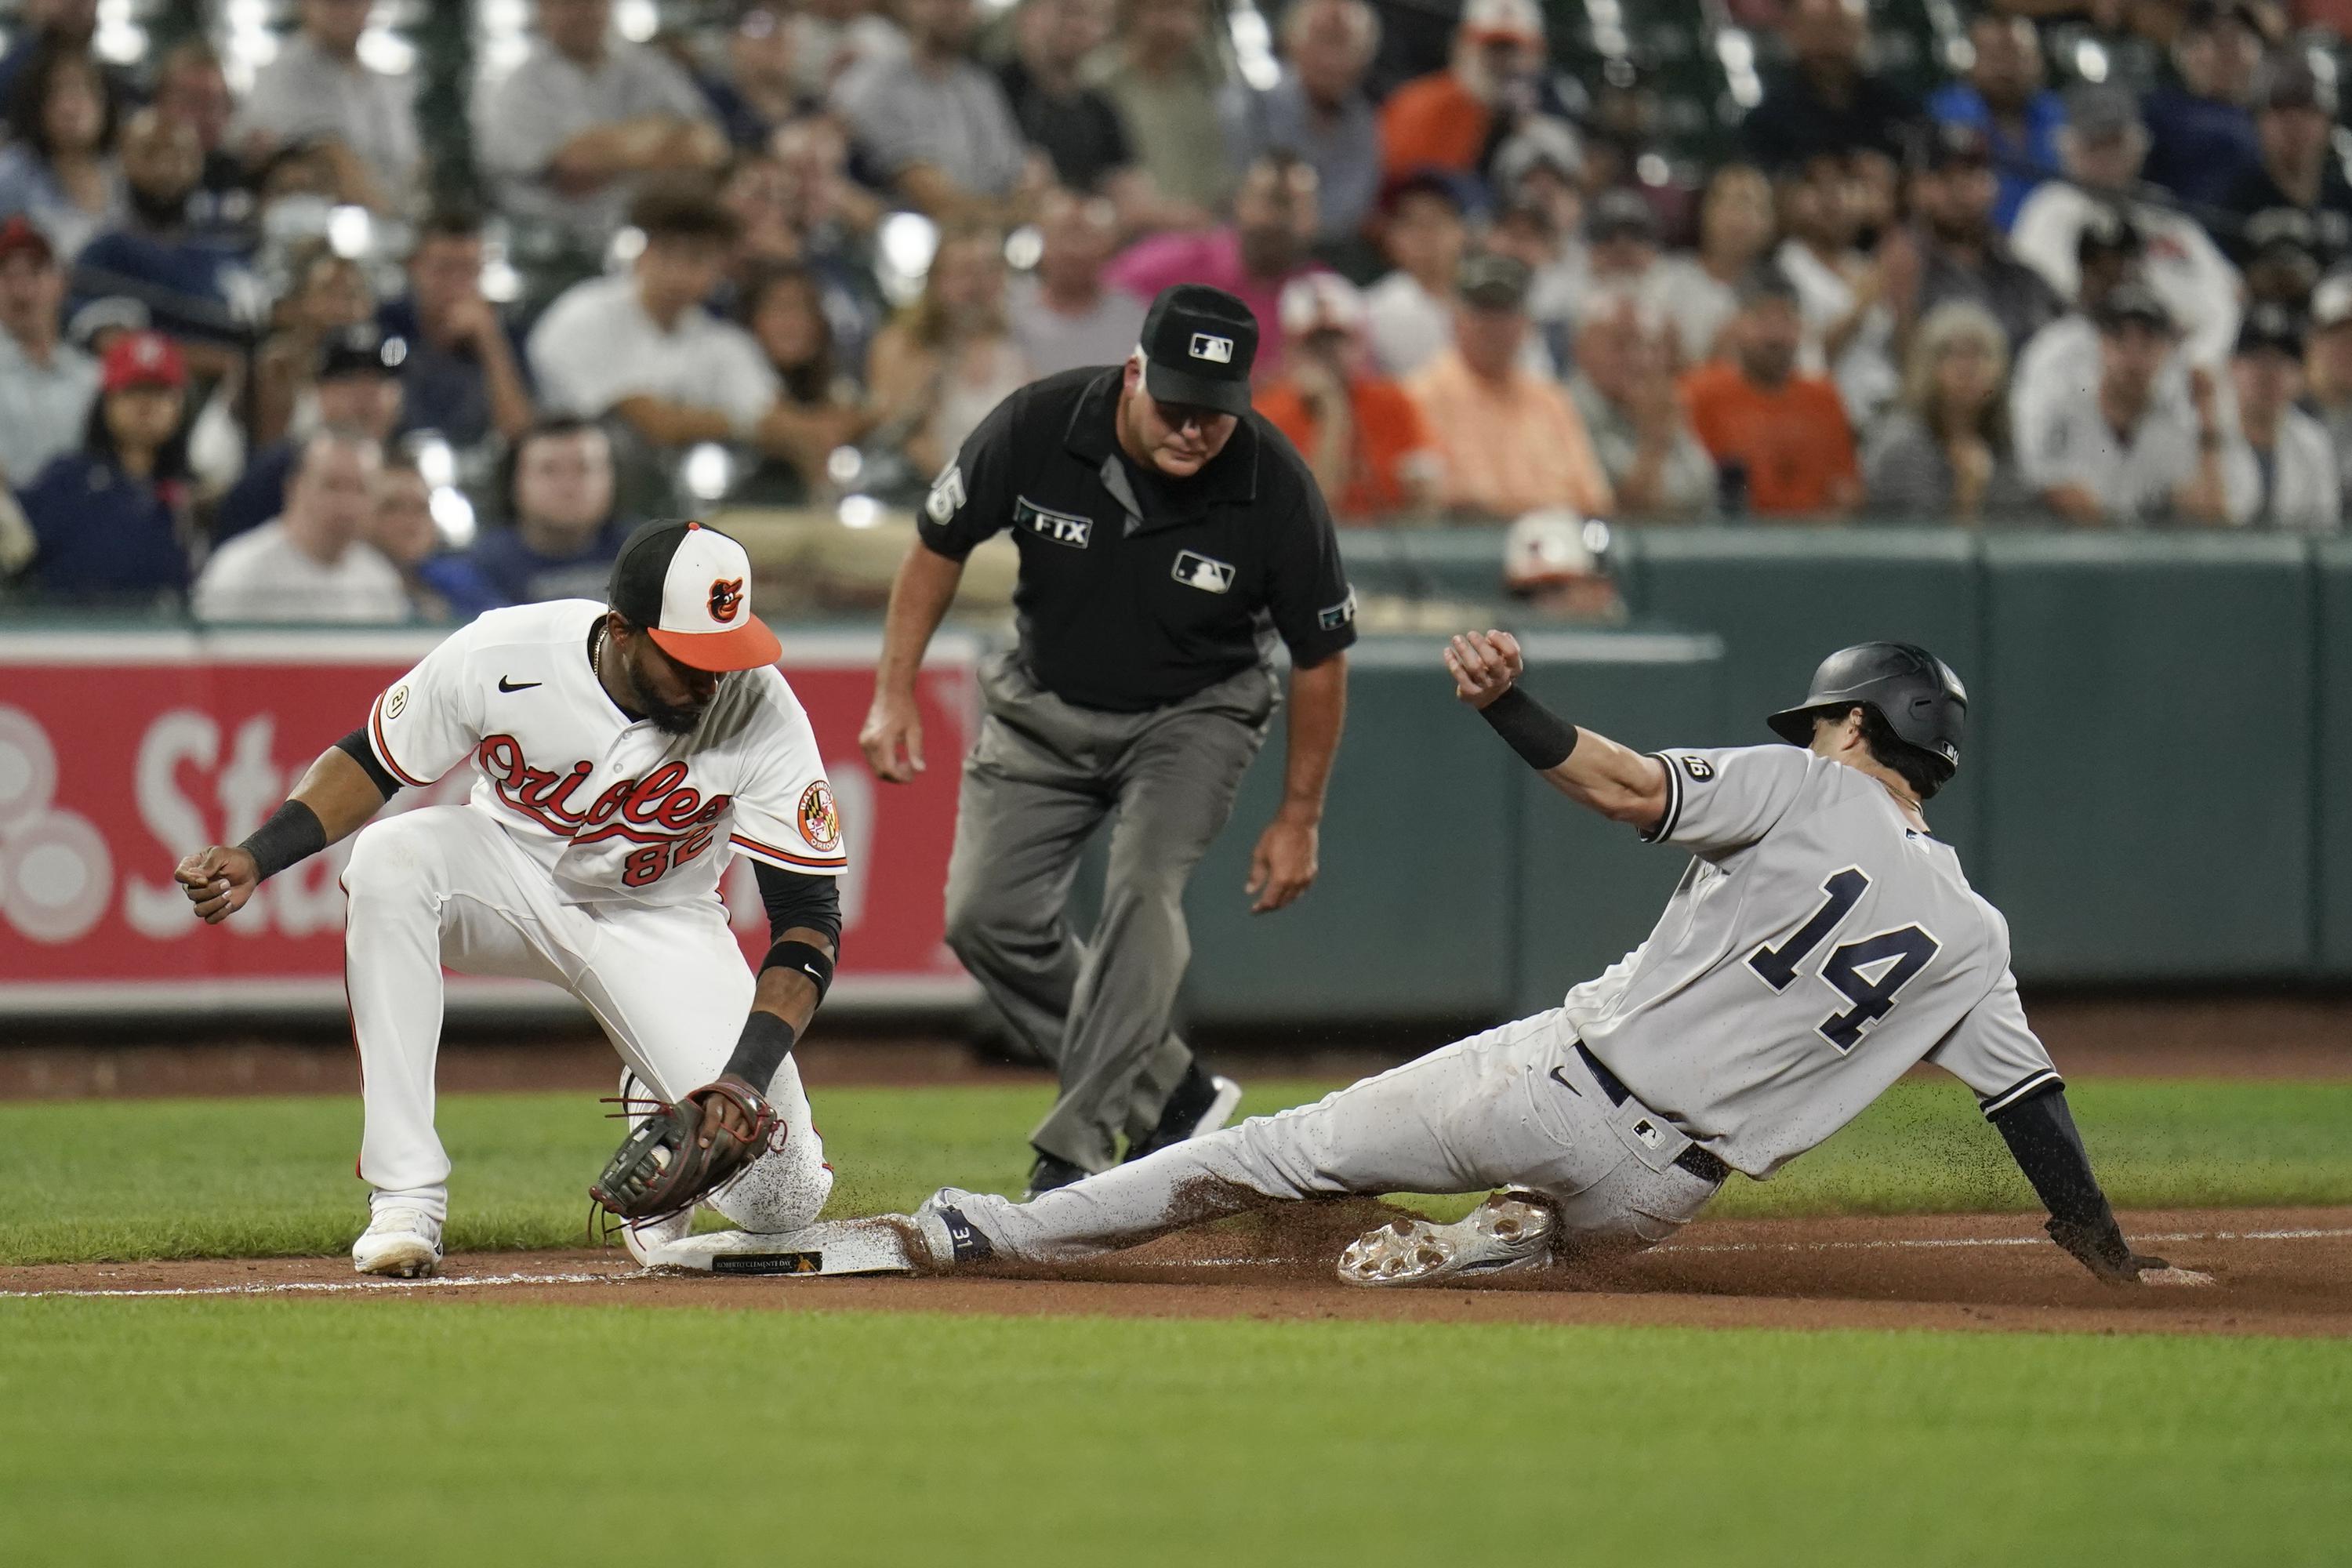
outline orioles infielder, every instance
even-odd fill
[[[917,1264],[1074,1259],[1268,1201],[1349,1193],[1506,1191],[1454,1226],[1401,1219],[1347,1247],[1339,1272],[1349,1283],[1389,1286],[1535,1266],[1559,1255],[1640,1249],[1661,1241],[1698,1213],[1733,1170],[1760,1180],[1843,1126],[1916,1062],[1935,1062],[1969,1086],[2051,1214],[2048,1233],[2098,1277],[2120,1282],[2210,1283],[2130,1249],[2095,1179],[2049,1057],[2027,1024],[2011,973],[2005,921],[1967,885],[1953,850],[1930,836],[1920,807],[1957,770],[1967,695],[1948,667],[1910,644],[1864,644],[1830,657],[1802,704],[1770,718],[1788,745],[1639,753],[1556,718],[1517,685],[1522,656],[1509,635],[1457,637],[1445,654],[1458,693],[1563,795],[1694,857],[1650,939],[1555,1009],[1468,1039],[1310,1105],[1183,1143],[1021,1204],[947,1188],[897,1225]]]
[[[608,605],[573,599],[489,612],[449,637],[376,700],[364,725],[320,757],[279,811],[240,847],[207,847],[181,861],[177,874],[199,916],[215,924],[235,913],[266,877],[357,831],[347,871],[346,984],[363,1077],[364,1129],[358,1173],[373,1187],[371,1220],[352,1251],[362,1273],[428,1274],[439,1260],[450,1164],[434,1128],[435,1067],[443,1014],[442,971],[540,978],[563,986],[590,1008],[625,1061],[622,1094],[675,1101],[717,1079],[767,1093],[784,1137],[711,1200],[722,1214],[758,1231],[795,1230],[816,1216],[833,1184],[789,1051],[829,985],[841,927],[836,879],[846,863],[832,794],[808,720],[775,663],[779,640],[749,609],[750,565],[738,542],[695,522],[654,521],[633,532],[612,571]],[[722,871],[738,852],[753,859],[776,942],[756,979],[744,962],[717,894]],[[431,784],[463,759],[477,774],[467,803],[408,811],[363,826],[399,786]],[[633,1255],[686,1233],[692,1211],[624,1230]],[[741,1108],[717,1097],[705,1107],[704,1140],[723,1122],[740,1133]]]

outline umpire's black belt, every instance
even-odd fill
[[[1728,1179],[1729,1168],[1721,1159],[1693,1142],[1673,1162],[1675,1165],[1705,1181],[1719,1184]],[[1619,1079],[1580,1041],[1575,1042],[1575,1049],[1598,1085],[1612,1105],[1622,1106],[1631,1099],[1630,1092]]]

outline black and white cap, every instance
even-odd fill
[[[1249,308],[1234,295],[1206,285],[1178,284],[1162,290],[1152,301],[1143,325],[1140,344],[1145,359],[1144,386],[1153,398],[1163,403],[1203,406],[1236,416],[1245,415],[1251,407],[1250,374],[1259,341],[1259,324]]]
[[[733,671],[773,664],[782,653],[779,638],[750,610],[751,575],[747,553],[737,541],[692,521],[654,520],[634,530],[616,558],[608,586],[608,605],[680,664],[703,671]]]

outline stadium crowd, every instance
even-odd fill
[[[125,61],[95,48],[96,0],[24,0],[0,67],[0,572],[19,599],[184,601],[200,618],[378,621],[593,592],[635,514],[683,505],[909,502],[997,400],[1033,377],[1126,357],[1153,291],[1185,279],[1231,289],[1261,318],[1257,405],[1299,448],[1345,524],[1438,526],[1555,510],[1629,521],[1814,520],[2337,530],[2352,458],[2352,198],[2334,68],[2347,8],[2319,0],[2001,0],[1950,26],[1934,92],[1906,91],[1882,71],[1862,0],[1701,0],[1695,13],[1762,58],[1750,91],[1721,100],[1703,158],[1661,157],[1642,61],[1623,48],[1580,66],[1558,47],[1568,10],[1591,37],[1605,0],[1466,0],[1444,26],[1417,0],[1295,0],[1273,14],[1193,0],[747,0],[699,26],[627,37],[609,0],[536,0],[520,60],[477,61],[464,124],[419,113],[420,76],[368,63],[372,0],[295,0],[265,63],[240,72],[202,30]]]

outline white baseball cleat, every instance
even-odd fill
[[[1344,1250],[1336,1270],[1342,1282],[1365,1288],[1427,1283],[1468,1275],[1483,1276],[1541,1267],[1548,1259],[1556,1218],[1549,1206],[1519,1197],[1498,1194],[1454,1225],[1438,1225],[1426,1220],[1402,1218],[1360,1237]]]
[[[960,1266],[990,1261],[996,1256],[994,1243],[966,1216],[965,1206],[974,1201],[975,1194],[961,1189],[946,1186],[923,1202],[911,1216],[913,1228],[926,1256],[921,1262],[932,1271],[945,1271]]]
[[[689,1269],[718,1274],[784,1275],[843,1275],[910,1273],[913,1268],[901,1231],[881,1219],[822,1222],[791,1232],[715,1231],[677,1240],[654,1248],[643,1261],[649,1268]]]
[[[419,1278],[433,1274],[441,1258],[441,1223],[425,1210],[402,1205],[387,1205],[373,1210],[370,1224],[353,1244],[352,1255],[355,1269],[360,1273],[401,1278]]]

